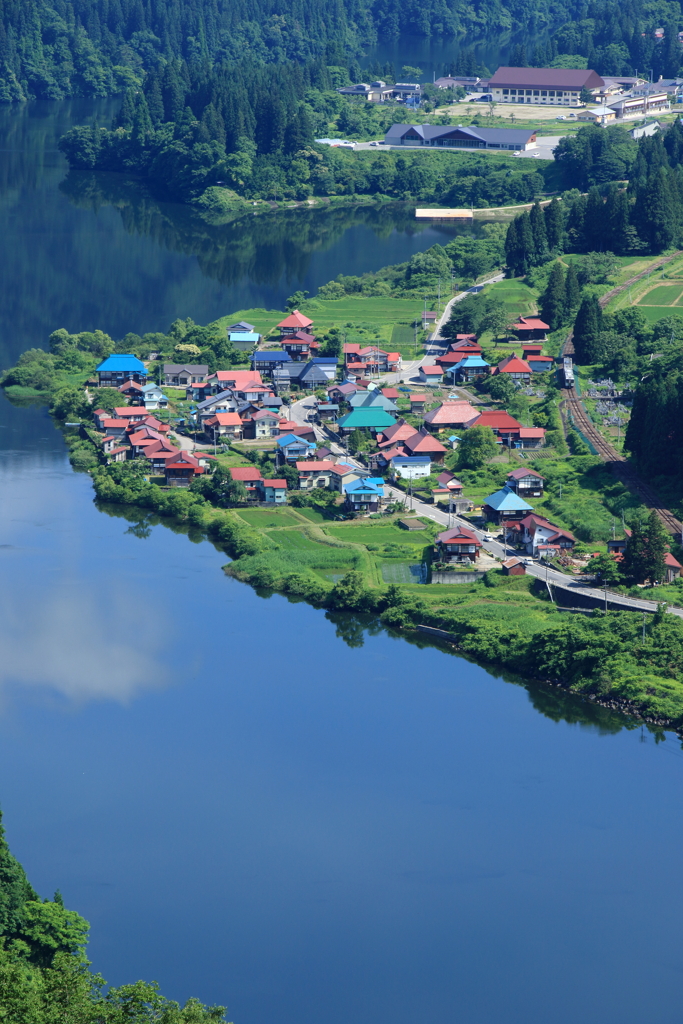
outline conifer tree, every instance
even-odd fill
[[[680,218],[680,207],[674,203],[668,175],[665,168],[661,167],[649,176],[646,186],[642,191],[642,208],[640,208],[640,234],[649,245],[652,252],[658,253],[672,245]]]
[[[537,200],[534,204],[528,216],[533,242],[533,249],[531,255],[531,265],[539,265],[547,261],[549,255],[544,214]]]
[[[550,204],[545,207],[544,215],[545,219],[545,226],[548,246],[551,251],[559,251],[562,247],[562,240],[564,227],[562,206],[555,196]]]
[[[553,265],[547,286],[540,300],[540,311],[542,319],[546,321],[552,330],[557,330],[562,324],[565,318],[567,302],[564,266],[557,260]]]
[[[604,251],[606,234],[605,229],[605,204],[598,188],[594,186],[589,189],[586,205],[586,210],[583,225],[582,249],[586,252],[597,252]]]
[[[593,364],[600,356],[600,340],[602,313],[596,296],[591,294],[584,297],[575,320],[573,338],[577,362],[581,364]]]
[[[164,121],[164,104],[158,75],[154,74],[150,76],[146,94],[147,104],[151,120],[155,127]]]
[[[608,250],[618,254],[622,254],[628,251],[631,246],[631,232],[629,214],[629,206],[626,191],[614,188],[610,193],[605,204],[606,240]]]
[[[569,315],[579,308],[580,300],[580,287],[575,267],[572,262],[568,269],[565,282],[566,298],[566,314]]]
[[[517,276],[522,272],[519,270],[520,260],[519,241],[517,227],[517,217],[510,222],[506,233],[505,246],[505,254],[507,267],[511,276]]]
[[[647,519],[636,520],[633,524],[631,534],[626,547],[622,564],[624,574],[634,579],[639,583],[650,582],[659,584],[666,576],[665,558],[667,551],[667,538],[656,512],[652,510]]]

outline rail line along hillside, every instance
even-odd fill
[[[595,426],[587,414],[574,386],[571,386],[566,401],[566,407],[575,426],[591,444],[600,458],[612,468],[626,486],[637,494],[648,508],[654,509],[668,532],[680,539],[683,531],[683,525],[663,503],[652,487],[643,482],[630,465],[626,458],[609,443]]]

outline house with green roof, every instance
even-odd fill
[[[396,419],[380,407],[371,406],[354,409],[338,420],[338,427],[342,433],[347,434],[356,429],[374,434],[396,425]]]

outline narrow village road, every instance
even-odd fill
[[[605,598],[605,590],[590,585],[590,577],[572,578],[550,567],[535,562],[526,565],[526,573],[570,593],[579,593],[602,602]],[[408,509],[437,523],[445,529],[449,528],[449,514],[409,496],[404,491],[386,484],[386,490],[396,500],[405,501]],[[486,551],[500,559],[520,555],[517,551],[509,547],[505,549],[502,542],[484,539],[486,531],[475,528],[465,519],[453,514],[450,517],[450,525],[454,528],[458,525],[463,525],[477,536]],[[657,612],[657,601],[633,598],[616,594],[608,590],[607,595],[608,605],[634,611],[644,611],[652,613]],[[683,618],[683,609],[670,607],[666,611]]]
[[[455,295],[446,305],[442,315],[436,324],[430,340],[433,343],[442,340],[441,331],[443,327],[447,322],[450,317],[453,305],[470,295],[477,294],[485,285],[504,280],[504,273],[500,272],[485,280],[477,284],[466,290]]]

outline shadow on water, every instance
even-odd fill
[[[140,181],[122,174],[70,171],[58,187],[73,205],[96,213],[104,207],[113,207],[119,212],[122,226],[129,235],[148,236],[160,247],[174,253],[195,257],[202,274],[232,288],[247,278],[253,283],[274,289],[306,280],[311,270],[313,255],[323,253],[338,245],[351,229],[365,230],[371,234],[378,256],[386,252],[379,261],[369,253],[359,259],[342,257],[338,270],[354,274],[406,258],[410,253],[392,250],[392,241],[397,234],[417,243],[410,246],[411,250],[423,249],[439,240],[445,243],[458,234],[482,235],[483,224],[435,226],[415,220],[415,205],[401,202],[366,205],[350,203],[340,207],[298,208],[260,212],[241,211],[215,219],[188,205],[161,202],[154,198]],[[424,245],[417,242],[424,235]]]
[[[664,738],[665,730],[623,713],[594,703],[580,695],[565,691],[560,687],[525,678],[496,665],[480,662],[439,639],[412,632],[399,632],[384,625],[375,614],[327,610],[324,617],[335,626],[335,636],[352,649],[363,648],[366,638],[382,634],[420,649],[435,648],[456,659],[461,659],[482,667],[507,683],[524,688],[534,709],[555,722],[564,722],[597,731],[601,735],[612,735],[624,730],[643,728],[654,734],[657,741]],[[175,533],[185,535],[193,544],[208,540],[204,532],[188,524],[150,513],[138,508],[95,501],[97,508],[109,516],[122,519],[131,525],[125,532],[141,539],[148,539],[154,526],[161,525]],[[307,603],[304,597],[293,595],[283,595],[266,587],[257,587],[253,589],[259,598],[267,600],[277,596],[292,604]],[[216,550],[224,551],[219,544],[213,543]]]

